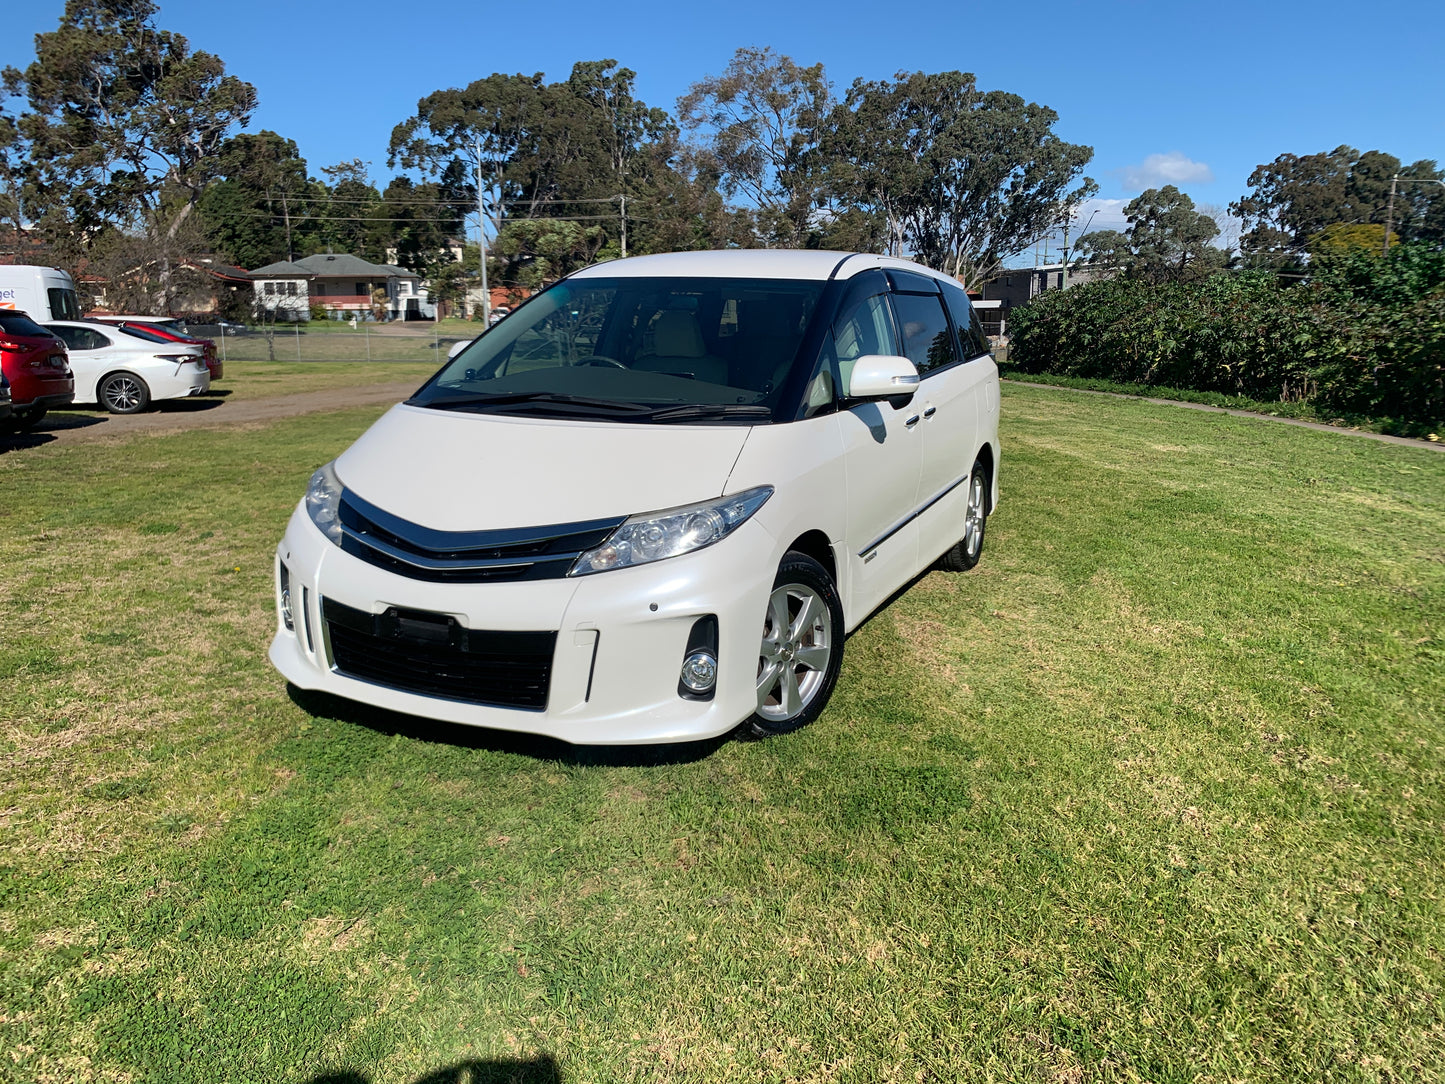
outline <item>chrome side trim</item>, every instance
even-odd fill
[[[971,478],[971,471],[951,483],[891,527],[882,535],[858,551],[857,557],[863,558],[879,547],[894,535],[919,517],[954,490]]]

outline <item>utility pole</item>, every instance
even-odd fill
[[[485,230],[486,222],[484,206],[484,196],[481,145],[479,140],[474,143],[477,160],[480,272],[484,331],[490,324],[490,295],[488,283]]]
[[[1387,217],[1382,248],[1382,257],[1388,257],[1388,249],[1393,217],[1393,204],[1395,199],[1397,183],[1399,179],[1399,174],[1392,177],[1390,194],[1387,209]]]
[[[1402,178],[1397,174],[1392,179],[1390,196],[1387,207],[1387,216],[1384,242],[1382,246],[1382,256],[1388,256],[1390,235],[1393,223],[1393,204],[1395,199],[1397,181]],[[1434,183],[1445,187],[1445,180],[1426,177],[1410,178],[1416,183]]]
[[[620,239],[621,253],[621,258],[627,258],[627,232],[626,197],[625,193],[619,196],[621,211],[621,235]]]

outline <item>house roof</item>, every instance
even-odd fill
[[[321,276],[386,278],[393,277],[414,277],[413,273],[403,268],[386,265],[378,265],[348,254],[316,254],[295,262],[311,274]]]
[[[250,272],[250,278],[262,278],[292,276],[310,276],[313,272],[297,263],[281,261],[263,267]]]

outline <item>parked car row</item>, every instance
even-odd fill
[[[118,317],[105,320],[59,319],[38,322],[20,310],[0,310],[0,368],[10,392],[9,411],[0,410],[0,427],[11,432],[30,430],[52,409],[73,404],[97,404],[116,414],[138,413],[156,400],[200,395],[209,390],[212,377],[220,373],[219,361],[213,369],[206,356],[207,343],[164,327],[152,327],[145,318]]]

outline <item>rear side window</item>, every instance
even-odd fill
[[[89,328],[62,326],[52,329],[72,350],[92,350],[104,348],[110,346],[110,340],[104,334]]]
[[[124,333],[135,338],[154,343],[166,344],[174,341],[152,331],[142,325],[130,324],[122,324],[119,329]]]
[[[59,320],[80,320],[80,313],[75,292],[71,289],[57,288],[49,288],[47,292],[51,311],[52,318]]]
[[[11,335],[44,337],[52,335],[50,331],[36,323],[27,314],[16,312],[0,313],[0,329]]]
[[[954,339],[940,297],[911,294],[894,294],[893,301],[903,342],[903,352],[914,364],[922,375],[951,364],[958,360]]]
[[[967,295],[963,290],[944,285],[943,294],[957,329],[960,345],[966,359],[973,359],[988,353],[990,349],[988,341],[983,331],[982,324]]]

